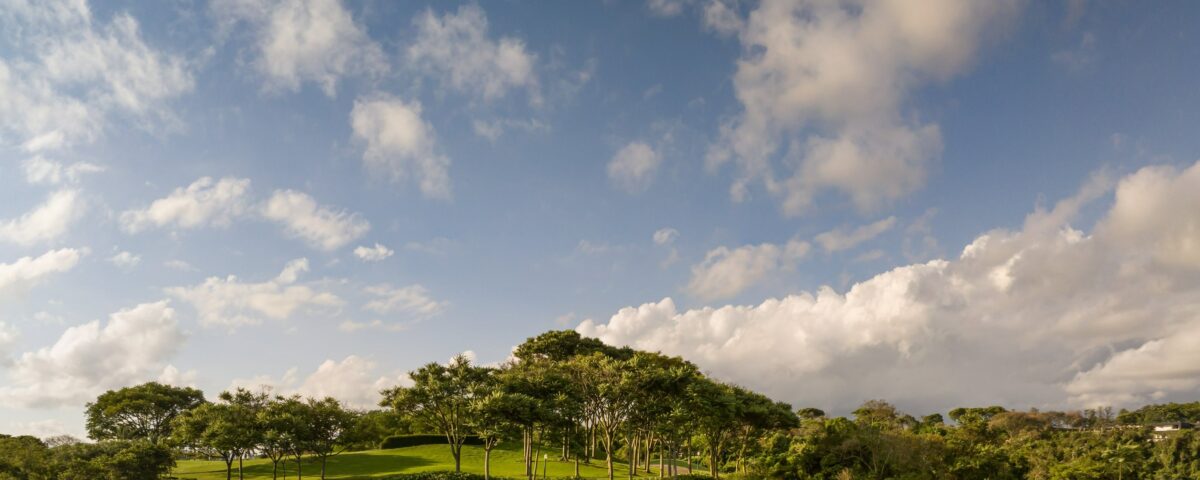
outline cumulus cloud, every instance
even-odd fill
[[[421,285],[411,285],[403,287],[395,287],[385,284],[366,287],[366,292],[375,298],[364,305],[362,309],[381,314],[401,314],[415,318],[425,318],[439,314],[447,307],[447,303],[433,299],[427,288]]]
[[[782,245],[767,243],[756,245],[747,245],[732,249],[722,246],[707,252],[703,262],[693,266],[691,279],[686,289],[689,294],[705,300],[718,300],[733,297],[778,271],[790,269],[810,251],[810,245],[806,242],[793,239]]]
[[[998,229],[981,234],[954,258],[901,266],[858,283],[841,293],[828,286],[752,305],[681,309],[670,299],[622,309],[604,323],[587,320],[577,328],[582,333],[612,343],[682,355],[721,376],[766,391],[796,404],[829,407],[852,405],[870,398],[889,398],[914,411],[941,411],[961,405],[1001,404],[1019,407],[1119,406],[1194,398],[1198,391],[1196,358],[1200,303],[1200,257],[1192,254],[1200,241],[1200,166],[1199,162],[1182,171],[1168,167],[1147,167],[1118,181],[1111,206],[1088,234],[1069,225],[1082,207],[1106,197],[1112,183],[1098,177],[1050,210],[1036,209],[1018,230]]]
[[[378,262],[390,257],[394,254],[393,250],[379,243],[375,243],[373,247],[359,246],[354,249],[355,256],[364,261],[369,262]]]
[[[351,124],[355,138],[366,145],[363,155],[364,164],[369,171],[383,175],[393,182],[399,183],[414,177],[425,197],[448,198],[451,192],[448,170],[450,159],[438,151],[435,132],[432,126],[421,118],[421,104],[415,101],[408,103],[396,98],[381,97],[369,100],[357,100],[351,113]]]
[[[266,375],[243,379],[235,379],[229,389],[241,387],[252,390],[267,387],[278,393],[285,395],[297,394],[317,398],[332,397],[354,408],[376,408],[381,398],[380,391],[398,385],[411,385],[407,375],[399,372],[381,373],[377,361],[355,355],[350,355],[339,361],[328,359],[318,366],[316,370],[303,379],[299,378],[298,368],[289,369],[279,380]]]
[[[228,177],[216,180],[210,177],[202,177],[186,187],[175,188],[167,197],[156,200],[144,208],[124,211],[120,216],[120,222],[125,232],[133,234],[152,228],[168,228],[191,229],[210,226],[228,227],[234,219],[241,217],[246,211],[247,199],[251,180]]]
[[[0,240],[24,246],[28,246],[54,240],[66,234],[70,226],[80,218],[86,209],[86,203],[77,190],[63,189],[53,193],[42,203],[20,217],[0,222]]]
[[[833,252],[850,249],[862,243],[872,239],[891,229],[897,221],[894,216],[850,230],[839,228],[819,234],[813,239],[827,252]]]
[[[193,80],[187,59],[149,47],[143,40],[137,20],[125,13],[118,13],[107,23],[95,21],[87,2],[46,1],[11,3],[0,16],[0,26],[15,45],[0,61],[0,132],[6,144],[11,141],[27,152],[45,152],[93,141],[107,129],[109,120],[117,116],[134,121],[138,126],[147,128],[172,119],[167,107],[168,101],[192,90]]]
[[[514,37],[489,38],[489,27],[485,12],[478,5],[467,4],[457,10],[437,17],[430,8],[414,18],[413,23],[417,30],[417,39],[407,48],[407,57],[410,63],[421,72],[439,79],[460,92],[474,95],[486,102],[503,97],[512,89],[526,88],[533,103],[539,102],[537,78],[534,71],[536,56],[528,52],[523,41]]]
[[[106,324],[98,320],[68,328],[53,345],[23,354],[16,358],[9,371],[10,384],[0,388],[0,404],[32,408],[49,408],[67,405],[79,406],[106,390],[155,379],[168,369],[174,369],[168,364],[186,338],[175,321],[175,313],[165,300],[121,310],[110,315]]]
[[[650,146],[642,142],[631,142],[620,149],[609,162],[607,166],[607,172],[610,179],[615,185],[630,193],[642,192],[648,189],[662,161],[661,155]]]
[[[340,307],[344,302],[333,293],[319,290],[307,285],[296,285],[301,273],[309,271],[308,259],[301,258],[288,263],[276,278],[258,283],[247,283],[232,274],[224,278],[210,276],[203,283],[189,287],[173,287],[165,289],[166,293],[189,304],[196,310],[201,324],[210,327],[220,326],[230,328],[261,323],[263,317],[275,320],[287,320],[298,310]]]
[[[304,241],[314,248],[328,251],[337,249],[365,235],[370,229],[370,224],[359,215],[319,205],[312,197],[304,193],[291,190],[278,190],[261,206],[262,216],[283,225],[287,234]]]
[[[357,23],[339,0],[220,0],[212,3],[212,12],[226,31],[230,30],[243,22],[250,27],[256,52],[255,67],[264,78],[264,89],[268,91],[298,91],[304,82],[311,82],[319,86],[326,95],[334,97],[340,78],[350,75],[380,75],[388,70],[386,59],[380,47],[369,38],[364,28]]]
[[[68,165],[55,161],[47,159],[40,155],[36,155],[24,161],[22,165],[26,180],[29,184],[37,184],[54,185],[64,183],[77,183],[84,174],[101,172],[106,169],[101,166],[86,162],[78,162]]]
[[[770,194],[780,199],[784,214],[797,215],[810,209],[817,195],[828,189],[846,195],[859,210],[871,210],[915,190],[924,184],[928,164],[941,155],[942,141],[938,124],[922,122],[904,108],[911,91],[924,85],[945,81],[969,68],[983,38],[1015,15],[1017,1],[974,3],[949,0],[914,4],[900,0],[876,2],[795,2],[784,0],[763,1],[743,22],[725,4],[712,1],[706,9],[707,22],[717,31],[736,32],[744,51],[733,80],[735,93],[744,111],[721,127],[720,139],[710,147],[706,160],[711,169],[733,160],[738,172],[730,193],[736,202],[746,197],[753,183],[761,182]],[[775,163],[784,144],[783,162],[790,170],[778,175]]]
[[[65,248],[47,252],[37,257],[23,257],[12,263],[0,263],[0,292],[15,288],[21,288],[40,282],[43,278],[53,274],[69,271],[77,265],[84,252],[73,248]]]

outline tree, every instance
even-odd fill
[[[53,450],[55,478],[59,480],[147,480],[161,478],[175,465],[171,450],[165,446],[151,443],[146,440],[125,441],[121,440],[111,440],[90,444],[77,444],[61,446]]]
[[[414,383],[412,387],[398,387],[384,392],[385,398],[397,412],[409,412],[440,431],[446,438],[455,462],[455,472],[461,472],[461,448],[469,432],[468,422],[469,407],[480,384],[485,382],[492,369],[474,366],[465,355],[457,355],[446,365],[431,363],[409,374]]]
[[[304,414],[308,425],[306,437],[303,442],[307,449],[319,458],[321,463],[321,478],[325,479],[327,459],[340,453],[355,440],[351,438],[356,417],[355,413],[344,409],[336,399],[328,397],[320,400],[309,398],[304,405]]]
[[[523,394],[503,392],[495,382],[491,382],[486,391],[477,392],[469,406],[470,424],[473,431],[483,440],[484,458],[484,480],[490,479],[490,453],[509,433],[517,428],[514,420],[522,417],[523,413],[535,408],[536,400]]]
[[[0,434],[0,479],[26,480],[31,479],[45,479],[52,478],[52,469],[50,451],[46,444],[38,439],[31,436],[9,436]]]
[[[266,394],[255,394],[240,388],[233,393],[223,392],[219,398],[221,403],[206,403],[183,413],[174,420],[174,437],[181,445],[213,452],[222,458],[226,464],[227,479],[232,478],[232,464],[235,459],[239,461],[239,478],[243,478],[241,460],[261,443],[263,435],[258,420],[258,412],[265,406]]]
[[[295,425],[296,420],[292,411],[293,405],[285,399],[279,397],[266,403],[256,416],[257,427],[261,433],[260,450],[273,463],[272,478],[277,480],[279,463],[297,450],[296,443],[301,432],[297,432],[303,425]]]
[[[268,446],[267,450],[277,452],[278,457],[271,457],[277,468],[278,462],[289,455],[296,461],[298,478],[302,478],[302,460],[312,436],[310,429],[308,408],[303,400],[298,396],[278,397],[267,405],[258,418],[268,426],[264,429],[264,445]]]
[[[98,440],[120,439],[125,440],[145,439],[155,444],[170,436],[172,420],[177,416],[204,403],[203,393],[196,389],[175,387],[152,382],[141,385],[107,392],[99,396],[95,402],[86,405],[86,425],[89,437]]]
[[[576,357],[571,361],[571,368],[576,374],[580,396],[585,411],[599,429],[606,456],[606,463],[609,480],[614,479],[613,456],[616,439],[633,413],[636,406],[636,380],[635,375],[628,361],[615,359],[598,352],[589,355]]]

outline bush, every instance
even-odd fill
[[[384,480],[484,480],[482,475],[467,473],[458,473],[445,471],[443,472],[424,472],[398,475],[386,477]],[[413,436],[423,436],[427,437],[431,435],[410,435]],[[493,476],[493,480],[498,480],[501,478]]]
[[[442,435],[430,434],[414,434],[412,435],[396,435],[385,438],[379,445],[379,449],[389,449],[402,448],[423,445],[443,445],[447,443],[446,437]],[[464,445],[483,445],[484,443],[481,437],[471,435],[465,438]]]

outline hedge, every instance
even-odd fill
[[[412,434],[410,435],[401,435],[389,436],[382,441],[379,447],[381,449],[389,449],[402,448],[423,445],[438,445],[447,443],[445,435],[429,434]],[[464,445],[483,445],[484,443],[481,437],[472,435],[466,437],[464,441]]]

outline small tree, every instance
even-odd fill
[[[305,403],[308,426],[308,433],[306,443],[309,450],[321,460],[321,478],[325,479],[327,459],[344,451],[353,441],[350,437],[353,430],[356,414],[343,408],[336,399],[328,397],[321,400],[309,398]]]
[[[213,452],[222,458],[227,468],[227,479],[232,478],[232,465],[234,460],[239,460],[239,478],[244,478],[241,461],[246,454],[254,450],[262,440],[262,431],[257,414],[262,408],[265,402],[265,395],[257,395],[240,388],[233,393],[223,392],[220,396],[220,403],[205,403],[194,409],[185,412],[175,419],[173,436],[180,444]]]
[[[288,456],[295,458],[297,466],[297,477],[302,479],[302,460],[312,437],[308,407],[298,395],[290,397],[278,397],[267,405],[259,418],[268,426],[264,432],[264,443],[270,444],[272,449],[278,449],[280,461]],[[279,460],[275,460],[276,466]]]
[[[461,472],[461,448],[470,431],[468,421],[470,404],[478,388],[491,374],[491,369],[473,366],[466,356],[458,355],[447,365],[431,363],[409,374],[414,383],[412,387],[399,387],[384,392],[385,398],[398,412],[409,412],[426,423],[435,426],[446,438],[455,462],[455,472]]]

